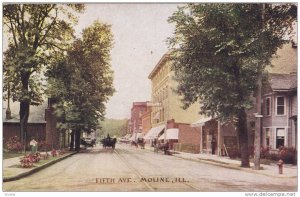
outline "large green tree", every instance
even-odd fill
[[[72,135],[75,134],[75,149],[79,151],[81,131],[85,131],[89,132],[99,126],[99,120],[104,120],[105,110],[105,104],[114,91],[113,84],[113,72],[110,65],[110,54],[112,46],[113,38],[110,26],[97,21],[95,21],[91,26],[83,30],[83,37],[75,41],[65,57],[60,58],[57,63],[52,65],[53,67],[48,71],[47,75],[49,79],[48,93],[50,97],[55,99],[56,103],[54,106],[55,113],[58,118],[59,127],[61,130],[70,129],[72,130]],[[71,150],[73,144],[71,141]]]
[[[73,37],[73,26],[76,22],[76,15],[74,14],[84,10],[84,5],[80,4],[4,4],[3,9],[3,24],[4,34],[8,39],[8,48],[4,54],[4,73],[5,77],[4,86],[4,91],[7,90],[14,101],[20,102],[20,131],[22,139],[26,138],[28,117],[29,117],[30,105],[38,105],[42,102],[43,86],[42,87],[43,74],[49,64],[65,51]]]
[[[249,167],[248,139],[247,122],[247,110],[252,107],[252,102],[251,98],[256,90],[256,85],[258,74],[262,72],[266,65],[270,65],[270,59],[276,52],[286,41],[285,36],[290,32],[292,25],[296,18],[297,9],[295,5],[281,4],[273,4],[264,6],[261,4],[217,4],[189,4],[180,8],[169,18],[169,22],[175,24],[175,31],[173,35],[169,40],[169,45],[172,50],[171,55],[174,62],[173,67],[175,72],[176,79],[179,83],[177,90],[178,94],[183,95],[183,102],[186,107],[195,102],[201,102],[201,113],[208,115],[223,121],[233,120],[237,128],[241,153],[241,167]]]

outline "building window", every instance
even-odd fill
[[[271,114],[271,98],[269,97],[265,99],[265,114],[266,116],[270,116]]]
[[[277,128],[276,131],[276,149],[278,149],[280,147],[286,145],[284,144],[285,138],[285,129],[283,128]]]
[[[285,113],[285,98],[282,96],[278,97],[276,97],[276,115],[284,115]]]
[[[265,140],[265,145],[266,147],[270,147],[270,128],[266,128],[265,138],[266,142]]]

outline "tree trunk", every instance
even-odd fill
[[[22,90],[24,94],[25,92],[25,98],[21,98],[20,103],[20,109],[19,113],[20,119],[20,132],[21,142],[23,143],[24,147],[24,151],[26,150],[27,138],[27,125],[29,116],[30,106],[30,101],[28,93],[29,85],[29,80],[30,74],[28,73],[23,73],[21,74]]]
[[[71,138],[70,147],[70,151],[73,151],[74,149],[74,141],[75,133],[73,129],[71,133],[70,132]]]
[[[244,108],[243,108],[239,110],[238,115],[238,121],[237,125],[238,131],[239,141],[241,156],[241,167],[249,168],[250,166],[249,159],[248,142],[248,138],[247,121],[247,117],[246,112]]]
[[[20,119],[20,127],[21,141],[22,141],[24,146],[26,147],[27,133],[27,122],[28,122],[30,106],[28,101],[21,101],[20,104],[20,113],[19,111]]]
[[[80,143],[81,129],[76,129],[75,132],[75,149],[78,153],[80,150]]]

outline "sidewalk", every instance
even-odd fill
[[[20,158],[23,156],[6,159],[4,159],[2,163],[3,173],[3,182],[13,181],[27,176],[39,171],[51,165],[68,157],[76,153],[77,152],[68,152],[63,155],[54,159],[51,155],[50,158],[52,159],[46,160],[40,160],[40,161],[37,166],[35,166],[31,168],[22,168],[20,164]]]
[[[288,164],[283,166],[283,174],[279,174],[279,170],[277,165],[275,164],[269,165],[265,165],[261,164],[261,170],[254,170],[253,168],[254,164],[250,162],[250,168],[244,168],[240,167],[241,162],[237,160],[230,159],[229,157],[226,157],[208,154],[197,154],[181,152],[176,151],[171,155],[180,158],[209,164],[227,168],[245,171],[252,173],[262,174],[267,176],[281,178],[297,178],[298,174],[298,171],[297,166],[290,165]],[[153,147],[145,146],[145,149],[153,151]]]

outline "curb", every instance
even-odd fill
[[[77,153],[78,152],[75,152],[71,153],[58,159],[51,161],[42,165],[31,170],[14,176],[8,177],[3,177],[3,182],[5,182],[14,181],[25,177],[35,173],[60,161],[73,155]]]
[[[172,156],[180,158],[187,160],[198,162],[209,164],[222,167],[231,169],[244,171],[252,173],[259,174],[275,178],[297,178],[297,176],[280,176],[272,175],[264,173],[261,171],[251,170],[251,168],[243,168],[238,166],[234,166],[234,164],[224,163],[224,164],[212,161],[208,161],[204,159],[199,158],[197,159],[183,157],[179,155],[172,155]]]

